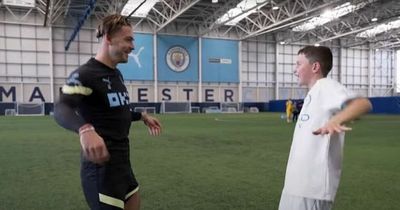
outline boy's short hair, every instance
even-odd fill
[[[96,37],[99,38],[104,36],[105,35],[111,36],[116,32],[120,30],[123,26],[127,26],[132,27],[131,24],[127,18],[121,15],[117,14],[113,14],[103,18],[101,23],[98,25],[97,30]]]
[[[298,54],[304,54],[307,59],[308,59],[310,63],[314,63],[317,62],[320,64],[323,77],[326,77],[332,68],[332,63],[333,57],[330,48],[323,46],[306,46],[298,51]]]

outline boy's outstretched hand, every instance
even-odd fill
[[[341,124],[334,121],[328,121],[324,126],[312,132],[315,135],[321,135],[330,134],[339,133],[352,130],[352,128],[346,126]]]

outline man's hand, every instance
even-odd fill
[[[329,134],[340,133],[345,131],[349,131],[353,129],[351,128],[340,124],[340,123],[333,121],[335,120],[330,120],[322,127],[314,131],[313,132],[314,135],[320,135]]]
[[[161,125],[158,119],[149,115],[146,113],[142,113],[142,119],[144,123],[148,128],[150,135],[156,136],[160,135],[161,131]]]
[[[87,126],[87,124],[86,124],[79,129],[80,141],[84,156],[90,161],[95,163],[98,164],[102,164],[107,161],[109,160],[109,154],[103,139],[104,138],[100,137],[91,125]],[[83,127],[86,126],[86,128]]]

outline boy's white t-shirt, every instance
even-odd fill
[[[322,78],[317,81],[307,94],[295,128],[286,173],[283,193],[303,197],[333,201],[338,187],[341,173],[342,161],[342,154],[344,142],[344,133],[331,135],[314,135],[312,132],[325,125],[332,116],[341,110],[347,101],[358,97],[356,94],[348,90],[342,85],[336,81],[328,78]]]

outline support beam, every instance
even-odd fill
[[[91,13],[95,6],[96,2],[96,0],[90,0],[90,1],[85,11],[85,13],[80,19],[78,23],[75,27],[73,32],[66,45],[65,44],[65,49],[67,52],[70,46],[70,45],[80,30],[85,21]]]
[[[310,15],[308,14],[310,13],[317,12],[315,11],[321,10],[327,7],[335,4],[338,2],[340,2],[340,0],[334,0],[336,1],[331,1],[329,2],[310,9],[297,14],[290,16],[292,17],[285,18],[279,21],[277,21],[273,23],[269,21],[265,21],[269,23],[270,24],[267,24],[263,27],[257,27],[258,29],[247,34],[246,36],[240,38],[243,40],[243,39],[247,39],[251,37],[257,36],[265,31],[266,31],[275,27],[277,27],[282,24],[286,24],[286,23],[306,15],[309,15],[310,18],[311,17],[319,15],[319,14]],[[263,16],[262,17],[266,18],[265,13],[259,15]],[[307,18],[307,17],[303,19],[304,20],[308,19]],[[278,19],[280,18],[275,18]]]
[[[176,13],[170,18],[168,20],[162,24],[157,28],[156,32],[158,32],[164,28],[166,26],[177,18],[187,10],[197,3],[198,2],[201,0],[196,0],[192,2],[184,8],[178,12]]]
[[[339,34],[336,35],[325,39],[323,39],[317,42],[317,44],[320,44],[324,42],[329,41],[343,37],[345,37],[354,34],[360,33],[367,30],[371,29],[378,25],[387,23],[393,21],[395,19],[397,19],[397,17],[393,17],[395,18],[391,18],[387,19],[384,21],[370,25],[360,28],[356,30],[351,30],[347,32]]]

